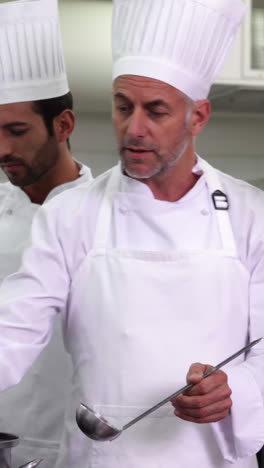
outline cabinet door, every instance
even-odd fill
[[[264,86],[264,0],[246,0],[248,8],[244,23],[244,39],[243,43],[244,63],[244,78],[250,78],[258,84],[262,81]]]

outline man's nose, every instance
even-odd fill
[[[146,116],[142,110],[135,110],[131,116],[129,118],[127,130],[127,133],[129,137],[133,137],[142,138],[146,135],[147,131],[147,120]]]
[[[1,131],[0,132],[0,157],[7,156],[11,154],[12,154],[11,143],[9,139],[5,137]]]

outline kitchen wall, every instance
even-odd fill
[[[72,140],[72,149],[77,158],[88,164],[96,175],[112,166],[117,160],[117,154],[114,136],[111,123],[111,46],[111,14],[112,2],[108,0],[59,0],[63,41],[68,74],[76,103],[77,125]],[[232,86],[220,90],[223,96],[219,100],[219,89],[217,89],[218,97],[213,99],[213,112],[212,117],[202,135],[197,138],[197,151],[217,167],[233,175],[247,180],[264,188],[264,80],[263,87],[258,91],[232,90]],[[231,69],[238,56],[240,48],[236,47],[229,63]],[[4,175],[0,173],[0,180],[4,180]],[[263,0],[259,0],[261,7]]]
[[[72,1],[60,0],[61,21],[66,60],[71,86],[74,92],[78,117],[78,124],[72,140],[73,151],[79,158],[90,165],[95,175],[107,169],[117,161],[117,155],[110,114],[111,60],[111,16],[112,2],[108,0],[76,0]],[[235,176],[251,181],[264,188],[264,86],[258,91],[246,91],[242,87],[232,88],[219,86],[213,94],[213,112],[211,120],[201,136],[197,140],[197,148],[199,153],[219,168]],[[238,61],[240,52],[245,44],[239,33],[234,49],[225,66],[226,70],[233,74],[235,65],[239,68]]]

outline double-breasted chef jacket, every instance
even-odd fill
[[[49,344],[19,385],[0,394],[0,431],[17,434],[21,439],[19,445],[12,449],[12,462],[14,466],[19,466],[39,456],[45,457],[42,463],[43,468],[49,468],[54,467],[58,453],[63,426],[64,414],[67,398],[71,373],[71,362],[64,349],[59,316],[54,325],[53,336]],[[32,203],[27,194],[21,189],[8,182],[3,182],[0,186],[0,283],[7,276],[17,271],[21,263],[22,254],[29,241],[32,220],[39,207],[37,203]],[[64,191],[86,182],[92,180],[91,172],[88,167],[78,162],[80,168],[79,177],[75,180],[58,186],[51,190],[46,199],[45,203]]]
[[[1,390],[16,383],[50,339],[55,316],[61,314],[65,345],[72,358],[74,371],[60,454],[56,468],[168,468],[201,466],[223,468],[233,463],[234,468],[252,468],[257,466],[255,454],[264,443],[264,414],[263,405],[264,375],[263,348],[261,344],[225,367],[232,392],[233,405],[229,416],[220,422],[201,425],[180,420],[174,416],[170,403],[126,431],[114,441],[105,443],[92,441],[79,431],[75,421],[75,411],[81,401],[122,425],[184,384],[189,366],[193,362],[216,364],[252,340],[264,335],[263,306],[264,299],[263,212],[264,196],[262,191],[217,171],[199,157],[193,171],[201,175],[194,187],[181,199],[174,203],[156,200],[147,186],[122,174],[119,165],[100,176],[91,184],[80,186],[55,198],[39,210],[32,227],[32,245],[25,255],[20,271],[5,281],[0,291],[0,348]]]

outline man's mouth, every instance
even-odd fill
[[[10,170],[23,165],[19,162],[9,162],[7,163],[0,163],[0,166],[2,170]]]
[[[151,150],[145,148],[133,147],[126,147],[125,150],[130,152],[133,153],[138,154],[142,154],[151,152]]]

